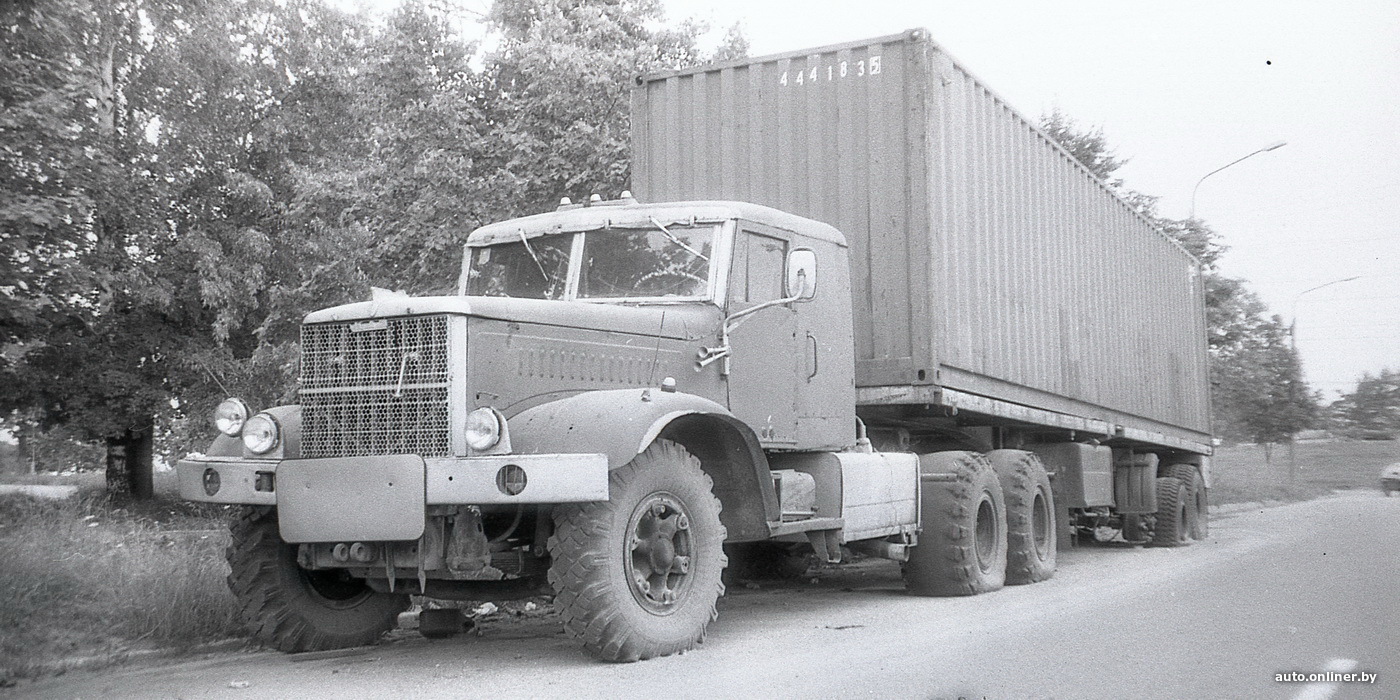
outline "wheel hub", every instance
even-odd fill
[[[689,517],[682,503],[670,494],[656,493],[643,500],[634,511],[628,529],[630,540],[626,551],[627,569],[633,595],[646,609],[657,614],[669,614],[689,589],[692,548]]]

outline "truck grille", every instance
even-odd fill
[[[302,329],[302,373],[300,390],[302,410],[302,454],[306,457],[327,457],[402,454],[441,456],[451,454],[448,408],[448,316],[421,316],[306,325]]]

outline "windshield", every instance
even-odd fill
[[[562,299],[565,293],[572,236],[554,236],[473,249],[468,275],[467,295],[548,299]]]
[[[466,288],[467,295],[547,299],[701,299],[708,298],[712,256],[720,224],[664,225],[658,220],[651,229],[598,229],[579,234],[550,235],[471,249]],[[577,237],[581,235],[581,261],[574,265],[578,277],[571,278],[570,255]]]
[[[578,298],[623,298],[704,297],[708,290],[710,259],[717,226],[659,226],[654,230],[629,230],[607,229],[585,233]]]

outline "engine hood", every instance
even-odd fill
[[[691,339],[712,333],[721,316],[719,308],[707,303],[693,303],[658,305],[624,305],[497,297],[460,296],[410,297],[395,296],[353,303],[312,312],[304,318],[304,323],[344,322],[381,318],[435,314],[453,314],[521,323],[592,329],[646,336],[680,339]]]

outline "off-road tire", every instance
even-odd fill
[[[688,651],[703,641],[706,627],[716,616],[716,600],[725,592],[721,577],[727,560],[722,547],[727,533],[720,520],[721,505],[698,459],[677,443],[659,439],[629,463],[610,472],[610,501],[557,506],[554,510],[555,530],[548,543],[552,561],[548,576],[556,592],[555,605],[563,620],[566,632],[581,641],[588,652],[606,661],[629,662]]]
[[[998,590],[1005,584],[1007,557],[1006,505],[995,470],[984,456],[975,452],[949,451],[920,455],[920,475],[935,477],[923,480],[920,510],[922,526],[917,545],[911,549],[902,571],[909,594],[925,596],[955,596],[972,595]],[[943,475],[951,475],[951,480],[942,481]]]
[[[1191,509],[1191,504],[1188,498],[1186,486],[1181,480],[1174,477],[1159,477],[1156,481],[1156,490],[1158,509],[1155,515],[1155,524],[1153,534],[1153,545],[1158,546],[1182,546],[1189,543],[1188,513]]]
[[[1048,580],[1055,572],[1057,556],[1055,506],[1049,477],[1041,461],[1034,453],[1018,450],[996,450],[986,455],[996,472],[1005,499],[1007,527],[1007,562],[1005,584],[1010,585],[1022,585]]]
[[[227,582],[239,605],[242,618],[261,644],[286,652],[320,651],[373,644],[387,631],[396,625],[398,614],[409,606],[409,596],[375,592],[363,582],[336,571],[307,571],[297,565],[297,545],[284,542],[280,536],[275,508],[244,506],[231,526],[231,542],[225,553],[231,569]]]
[[[1203,540],[1208,536],[1209,525],[1208,495],[1201,472],[1192,464],[1174,464],[1167,467],[1164,475],[1180,479],[1186,486],[1189,506],[1187,519],[1189,536],[1195,540]]]

